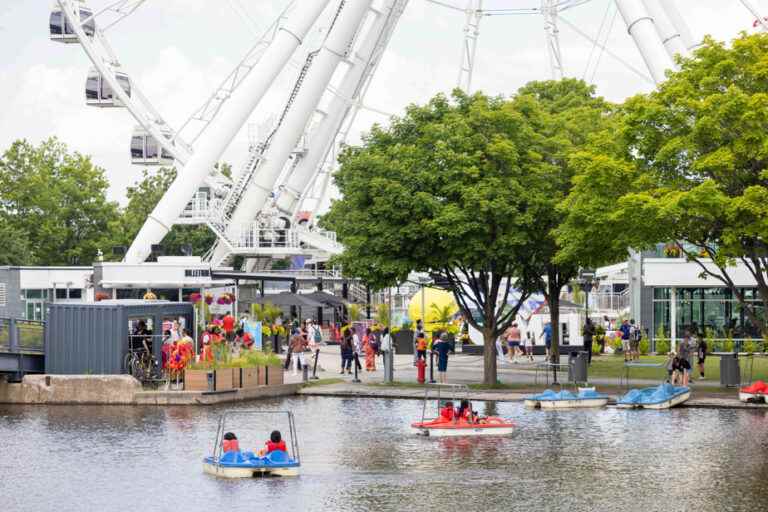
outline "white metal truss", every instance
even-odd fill
[[[483,15],[482,7],[483,5],[483,0],[468,0],[465,12],[466,18],[463,32],[464,32],[462,44],[459,71],[457,82],[457,87],[468,94],[471,92],[471,88],[477,50],[477,45],[480,32],[480,25]]]
[[[132,79],[130,96],[124,91],[117,78],[117,72],[126,72],[105,36],[99,20],[108,15],[105,28],[111,28],[134,12],[146,0],[124,0],[110,4],[86,19],[80,19],[77,0],[56,0],[78,39],[79,43],[94,66],[111,88],[114,94],[145,131],[152,136],[165,151],[171,155],[182,165],[188,160],[192,152],[191,146],[178,136],[141,91],[136,81]],[[94,36],[88,37],[83,28],[86,23],[97,21]],[[222,186],[218,178],[207,178],[207,183],[215,190]]]
[[[755,18],[755,22],[760,26],[763,31],[768,31],[768,22],[764,16],[762,15],[751,1],[752,0],[740,0],[742,4]]]
[[[326,40],[317,53],[311,56],[300,74],[283,115],[264,150],[264,157],[260,159],[254,172],[255,178],[248,185],[230,218],[222,217],[211,222],[212,227],[219,229],[225,226],[224,239],[228,238],[231,245],[232,235],[244,225],[250,225],[258,213],[264,209],[282,172],[285,165],[304,132],[307,124],[317,107],[338,65],[348,54],[355,40],[356,35],[370,10],[372,0],[360,0],[341,3]],[[214,251],[212,262],[217,266],[232,253],[225,243],[220,243],[218,249]]]
[[[159,243],[169,230],[175,220],[183,211],[199,185],[230,143],[235,134],[240,130],[283,68],[328,4],[330,0],[303,0],[300,9],[296,9],[280,28],[261,59],[258,73],[249,72],[208,126],[207,135],[198,141],[195,152],[148,217],[125,257],[125,262],[142,262],[150,253],[151,245]],[[218,237],[223,236],[214,229]],[[212,222],[208,226],[217,227]]]
[[[559,37],[559,31],[557,23],[558,17],[558,0],[542,0],[541,8],[544,19],[544,25],[546,37],[546,43],[549,60],[552,79],[557,80],[562,79],[564,75],[564,69]]]

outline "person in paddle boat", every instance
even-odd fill
[[[258,456],[263,457],[275,451],[282,451],[287,452],[286,442],[282,439],[280,431],[276,430],[270,434],[270,439],[265,443],[265,447],[258,451]]]
[[[444,405],[440,410],[440,420],[447,421],[455,421],[456,416],[456,412],[452,401],[447,401]]]
[[[465,399],[460,402],[460,406],[455,420],[457,422],[464,422],[472,424],[483,424],[488,423],[486,419],[479,416],[476,411],[473,411],[470,401]]]
[[[231,432],[227,432],[224,436],[222,443],[222,449],[223,453],[240,451],[239,442],[235,434]]]

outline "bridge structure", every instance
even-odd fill
[[[45,326],[44,322],[7,318],[0,318],[0,375],[11,381],[20,381],[25,374],[32,373],[44,373],[45,369],[44,352]]]

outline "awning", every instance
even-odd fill
[[[270,303],[276,306],[287,306],[306,307],[313,308],[322,307],[324,304],[306,296],[306,295],[295,294],[288,292],[282,292],[284,293],[270,294],[263,296],[258,296],[248,301],[248,302],[262,304]]]
[[[328,293],[322,292],[311,292],[313,293],[303,294],[302,297],[306,297],[324,304],[328,306],[338,307],[341,306],[345,306],[346,302],[342,299],[334,295]]]

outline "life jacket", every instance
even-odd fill
[[[284,440],[282,440],[277,443],[275,443],[270,440],[269,439],[266,443],[267,453],[271,453],[271,452],[279,450],[288,452],[287,451],[286,445]]]
[[[442,408],[440,412],[440,416],[444,419],[449,420],[453,420],[455,413],[454,408],[450,406],[447,406]]]
[[[427,344],[426,339],[422,338],[418,338],[417,341],[417,350],[421,351],[425,351],[427,348]]]
[[[226,439],[222,441],[223,452],[226,453],[232,451],[238,451],[240,450],[239,445],[239,441],[236,439],[230,440],[226,440]]]

